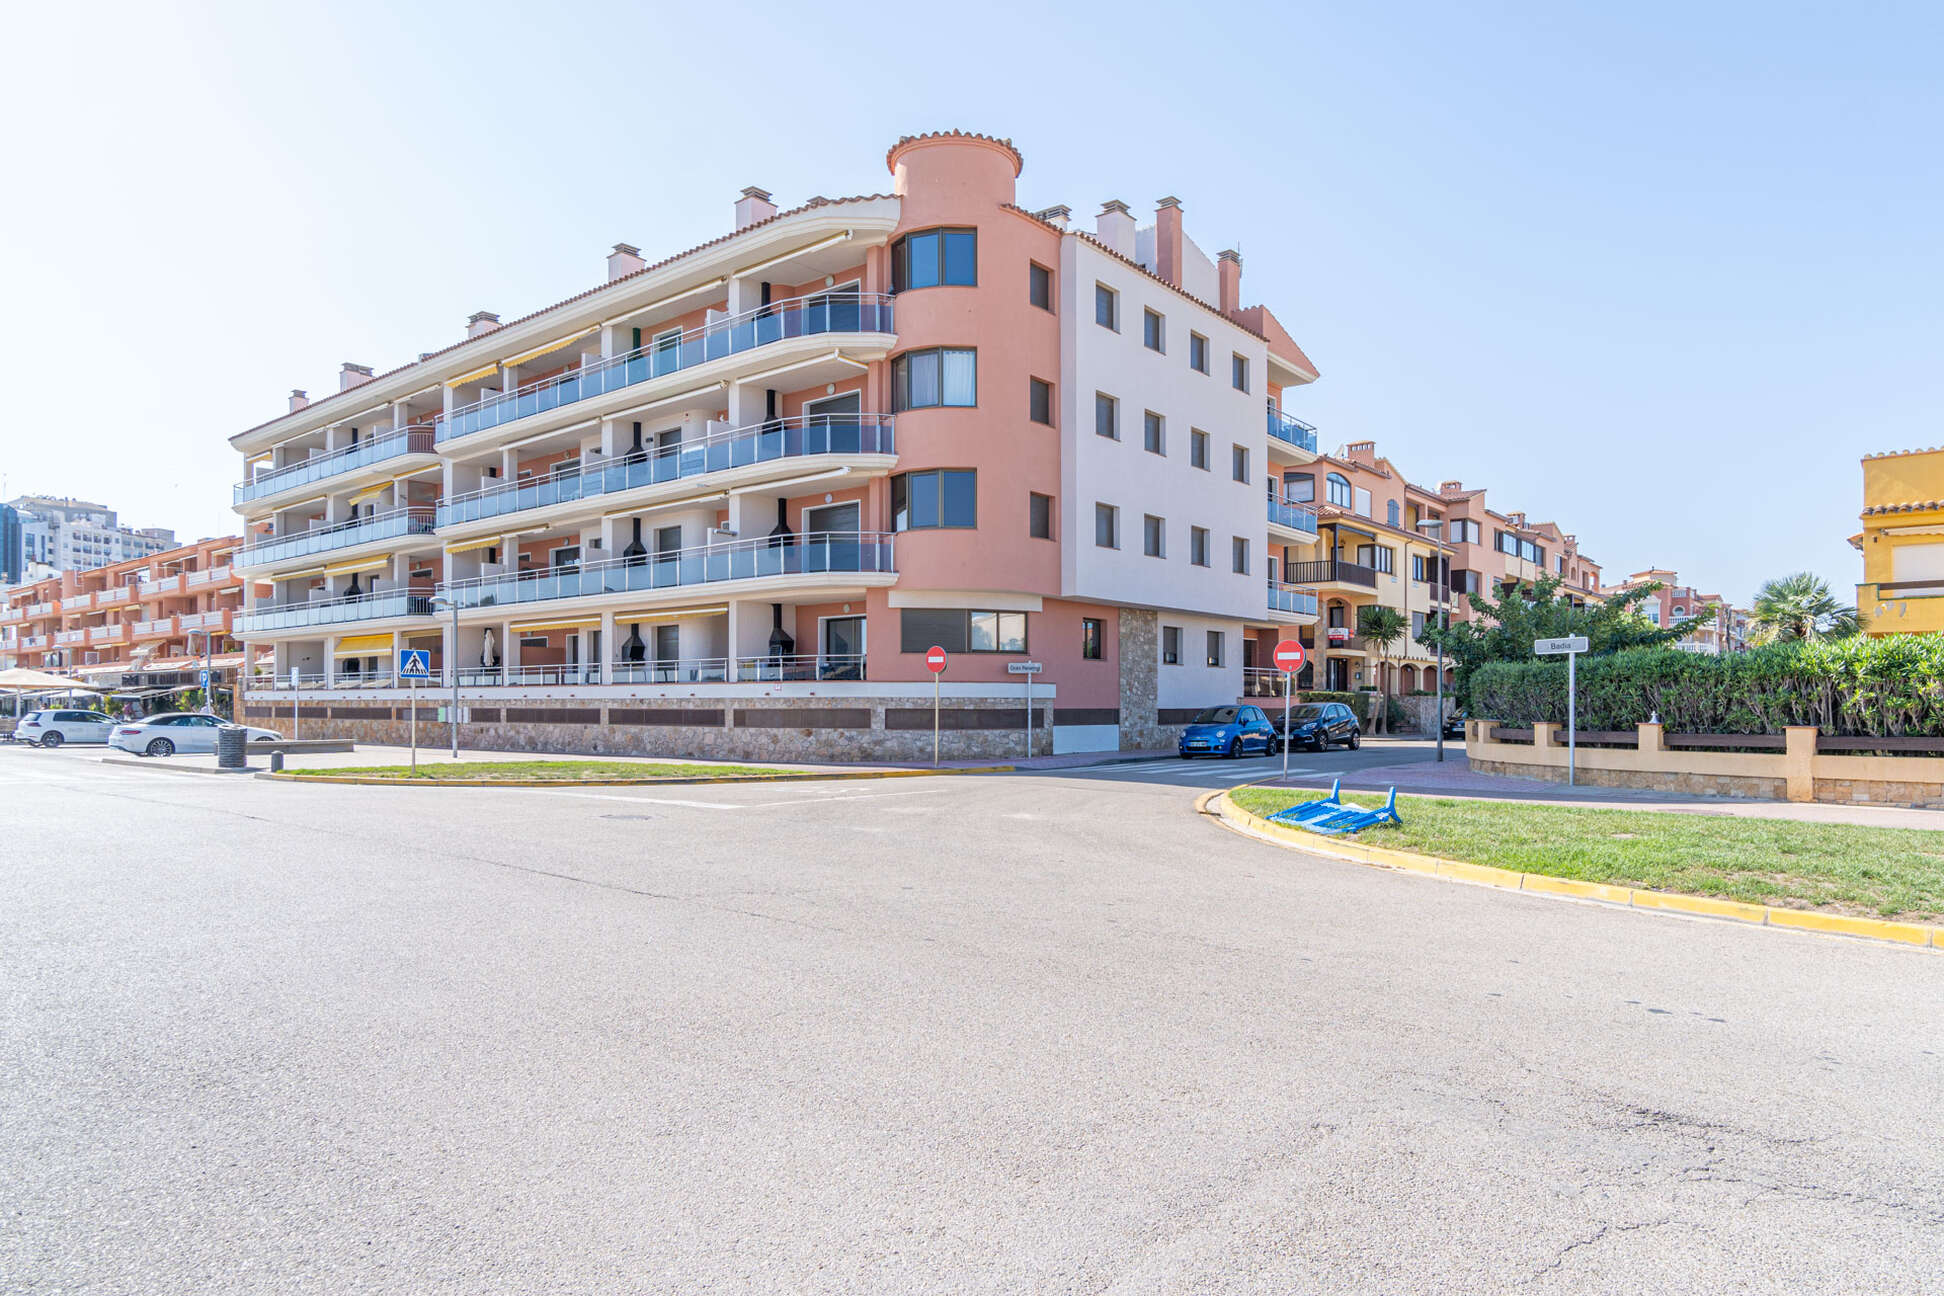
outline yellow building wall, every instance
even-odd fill
[[[1883,583],[1911,580],[1910,571],[1898,574],[1897,550],[1919,545],[1944,547],[1944,507],[1872,514],[1871,509],[1944,501],[1944,449],[1867,458],[1863,460],[1864,502],[1861,540],[1863,579],[1857,587],[1856,604],[1871,635],[1944,632],[1944,567],[1937,570],[1939,593],[1882,588]]]

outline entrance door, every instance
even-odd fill
[[[822,642],[819,661],[819,677],[824,679],[857,680],[864,678],[865,620],[862,616],[827,617],[822,620]]]

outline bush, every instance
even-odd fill
[[[1944,634],[1775,643],[1743,653],[1715,656],[1644,647],[1582,658],[1578,670],[1578,724],[1585,729],[1629,729],[1656,714],[1671,733],[1779,733],[1785,726],[1810,725],[1826,733],[1853,736],[1944,736]],[[1480,666],[1470,679],[1470,715],[1520,727],[1539,721],[1563,723],[1566,717],[1566,666],[1563,658],[1520,662],[1491,662]]]
[[[1375,694],[1369,691],[1352,692],[1313,690],[1301,692],[1296,700],[1300,702],[1339,703],[1349,705],[1362,725],[1368,726],[1374,710]]]

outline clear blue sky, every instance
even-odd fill
[[[883,150],[901,134],[954,126],[1012,137],[1025,153],[1024,205],[1067,204],[1087,219],[1110,196],[1148,214],[1157,195],[1178,194],[1204,248],[1242,247],[1245,297],[1272,305],[1324,374],[1292,403],[1330,445],[1372,438],[1417,480],[1489,485],[1493,504],[1561,521],[1614,576],[1654,564],[1743,601],[1762,578],[1806,566],[1849,594],[1863,452],[1943,442],[1944,198],[1939,6],[1287,4],[1201,15],[1181,6],[912,6],[884,19],[839,23],[844,10],[802,5],[145,5],[31,6],[10,18],[10,200],[0,212],[6,308],[0,334],[14,379],[0,449],[7,490],[89,495],[191,536],[234,529],[227,499],[240,465],[224,437],[282,411],[289,387],[330,392],[341,360],[387,368],[456,339],[474,309],[514,316],[594,283],[615,240],[661,255],[723,232],[737,189],[759,183],[783,201],[887,189]]]

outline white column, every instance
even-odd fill
[[[504,622],[500,624],[501,655],[502,667],[509,675],[519,667],[520,659],[518,638],[511,629],[510,622]]]
[[[738,682],[737,662],[739,639],[739,616],[740,602],[732,598],[728,601],[726,619],[726,681],[731,683]],[[735,502],[737,497],[732,495],[730,498],[732,526],[735,519]]]
[[[339,637],[332,635],[325,638],[323,642],[323,654],[322,671],[325,687],[336,684],[336,650]]]
[[[614,615],[611,610],[602,613],[599,629],[600,647],[598,666],[600,684],[607,685],[614,683],[614,662],[617,650]]]

